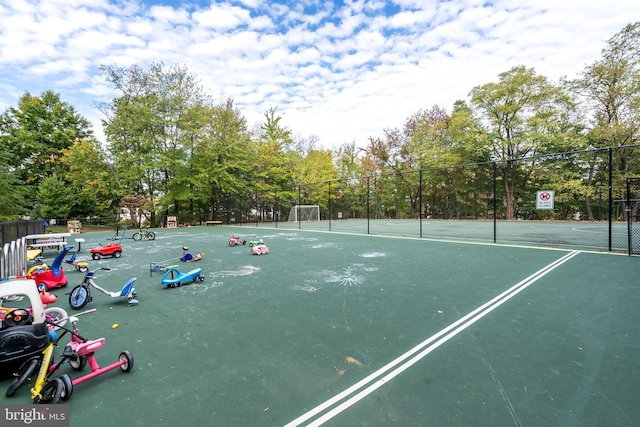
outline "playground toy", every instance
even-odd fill
[[[59,341],[69,330],[63,327],[67,320],[66,312],[63,309],[64,317],[60,318],[55,317],[51,318],[47,317],[46,321],[51,339],[49,343],[40,354],[30,358],[23,363],[15,374],[12,382],[6,392],[6,396],[9,397],[13,395],[25,381],[29,379],[39,366],[38,374],[31,392],[31,398],[34,399],[34,403],[55,403],[59,400],[63,384],[58,381],[54,381],[47,383],[50,374],[54,371],[51,366],[53,365],[53,350]],[[22,309],[16,309],[9,314],[13,316],[15,323],[13,326],[17,326],[21,324],[26,324],[30,321]],[[63,329],[62,335],[58,335],[57,330]],[[96,310],[89,310],[81,315]]]
[[[187,262],[195,262],[201,260],[204,255],[204,253],[198,253],[194,255],[188,252],[189,248],[185,245],[183,248],[183,253],[181,257],[180,256],[180,261]]]
[[[162,285],[166,287],[173,288],[180,286],[186,282],[191,281],[195,282],[197,280],[204,281],[204,278],[201,274],[202,268],[197,268],[192,270],[187,273],[183,273],[179,271],[175,265],[173,266],[168,266],[166,271],[162,278]]]
[[[72,308],[77,310],[82,308],[88,303],[92,301],[90,289],[92,287],[105,294],[113,298],[126,297],[128,301],[128,306],[137,305],[139,301],[133,298],[137,295],[134,286],[134,284],[137,278],[132,278],[127,281],[119,292],[111,292],[99,286],[93,279],[95,272],[99,270],[105,270],[110,271],[110,268],[102,267],[93,271],[87,271],[82,283],[74,288],[71,292],[69,298],[69,303]]]
[[[260,255],[269,253],[269,249],[264,243],[260,243],[251,247],[251,253],[254,255]]]
[[[88,263],[83,261],[76,261],[77,252],[73,252],[70,258],[63,261],[73,266],[76,270],[85,273],[88,269]]]
[[[262,244],[264,244],[263,239],[258,239],[257,236],[254,235],[252,239],[250,240],[249,245],[251,247]]]
[[[139,241],[143,239],[154,240],[155,240],[155,234],[154,232],[149,230],[149,229],[142,230],[142,227],[140,230],[135,233],[134,233],[132,237],[134,241]]]
[[[234,235],[234,233],[231,233],[231,238],[229,242],[229,246],[241,245],[245,245],[246,244],[246,240],[242,240],[237,236]]]
[[[68,282],[61,267],[62,262],[68,251],[74,247],[72,246],[65,246],[55,258],[50,268],[46,268],[46,266],[35,266],[30,269],[31,274],[29,275],[36,283],[38,290],[44,289],[49,290],[54,288],[67,286]]]
[[[57,328],[63,330],[62,334],[53,339],[43,352],[41,357],[35,357],[23,363],[5,395],[10,396],[35,372],[36,368],[40,365],[34,386],[31,390],[31,396],[34,404],[43,403],[57,403],[60,399],[67,400],[72,396],[74,386],[119,367],[125,372],[130,371],[133,366],[133,357],[129,351],[120,352],[119,361],[101,369],[95,358],[95,352],[103,347],[105,343],[105,337],[94,340],[88,340],[79,335],[77,327],[78,316],[70,316],[69,321],[73,326],[71,330],[51,321]],[[90,373],[74,380],[70,378],[68,374],[63,374],[59,379],[50,379],[51,375],[68,361],[73,369],[80,371],[89,363],[91,369]],[[53,363],[53,349],[67,332],[71,334],[70,342],[65,348],[60,362]],[[77,314],[79,315],[97,311],[93,309]]]
[[[90,251],[94,260],[98,260],[102,258],[107,256],[111,257],[120,258],[122,253],[122,247],[120,243],[110,243],[106,245],[99,244],[99,247],[93,248]]]
[[[30,311],[23,322],[22,315],[14,313],[7,319],[8,312],[3,311],[4,315],[0,324],[0,366],[5,370],[4,365],[11,365],[21,363],[40,353],[49,344],[51,339],[48,328],[45,322],[46,317],[45,308],[33,279],[22,277],[12,280],[3,281],[0,285],[0,300],[18,300],[25,296],[29,299]]]
[[[62,355],[62,360],[50,368],[51,373],[56,371],[68,360],[73,369],[78,371],[82,370],[88,363],[92,372],[72,380],[69,375],[65,373],[58,379],[62,384],[62,389],[59,397],[64,401],[68,400],[72,395],[75,386],[119,367],[124,372],[128,372],[132,369],[134,362],[133,357],[129,351],[122,351],[118,357],[118,361],[105,367],[100,367],[95,357],[95,352],[103,348],[106,341],[105,337],[93,340],[88,340],[79,335],[77,327],[78,318],[73,316],[69,319],[74,328],[71,330],[65,328],[66,331],[71,332],[71,338],[70,343],[66,346]]]

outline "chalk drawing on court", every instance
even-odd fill
[[[213,278],[220,278],[237,277],[248,276],[256,273],[262,269],[260,267],[250,266],[244,266],[237,270],[224,270],[213,273],[209,275]]]
[[[177,291],[183,294],[187,294],[194,295],[200,293],[206,292],[209,287],[208,285],[201,284],[197,284],[193,283],[195,284],[186,284],[174,289],[171,289]]]
[[[377,252],[373,252],[371,253],[367,253],[361,254],[358,256],[365,258],[370,258],[383,257],[387,255],[384,253]]]
[[[319,290],[320,289],[310,285],[302,286],[295,285],[291,287],[291,289],[296,290],[308,292],[314,292]]]
[[[324,243],[313,245],[312,248],[315,249],[333,248],[337,246],[332,242],[326,242],[328,243]]]
[[[361,265],[357,264],[353,266],[345,268],[342,272],[337,273],[333,271],[325,280],[326,282],[333,283],[338,283],[346,287],[350,287],[359,285],[363,283],[365,279],[363,276],[357,274],[357,270],[361,268]]]

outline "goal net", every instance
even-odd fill
[[[312,221],[320,221],[319,206],[317,205],[294,205],[290,210],[288,222]]]

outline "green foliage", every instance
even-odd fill
[[[74,107],[60,99],[59,94],[47,90],[38,97],[30,95],[27,91],[21,98],[18,106],[8,108],[0,117],[0,147],[8,156],[8,162],[16,179],[26,185],[18,192],[28,210],[34,208],[33,192],[30,188],[37,188],[44,179],[55,174],[63,176],[65,172],[64,164],[60,160],[62,151],[72,145],[73,141],[90,137],[92,132],[89,122],[75,111]]]
[[[55,174],[43,179],[38,188],[36,199],[40,206],[40,212],[43,218],[68,218],[71,210],[71,195],[68,193],[65,182]]]
[[[17,219],[24,209],[22,202],[21,191],[22,184],[15,175],[11,166],[9,166],[9,157],[7,152],[0,152],[0,222],[8,221]]]

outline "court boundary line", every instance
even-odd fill
[[[534,242],[530,245],[507,243],[502,243],[484,242],[468,240],[458,240],[442,239],[427,237],[418,237],[406,235],[396,236],[398,235],[375,234],[371,234],[341,231],[318,230],[306,229],[295,229],[278,228],[271,226],[264,226],[256,227],[252,224],[251,228],[276,230],[282,232],[305,232],[329,234],[335,234],[351,236],[360,236],[374,238],[405,239],[420,241],[427,241],[443,243],[451,243],[465,245],[475,245],[497,247],[505,247],[525,249],[531,249],[551,251],[571,252],[578,251],[583,253],[587,253],[605,255],[629,256],[628,253],[619,251],[609,251],[589,249],[582,247],[567,247],[537,246]],[[250,227],[239,224],[237,225],[241,227]],[[224,226],[230,228],[235,228],[230,226]]]
[[[367,396],[404,371],[446,342],[482,318],[553,270],[584,251],[575,250],[547,265],[472,311],[374,372],[338,394],[303,414],[285,425],[285,427],[299,426],[317,416],[323,414],[310,422],[307,427],[320,425],[337,415]]]

